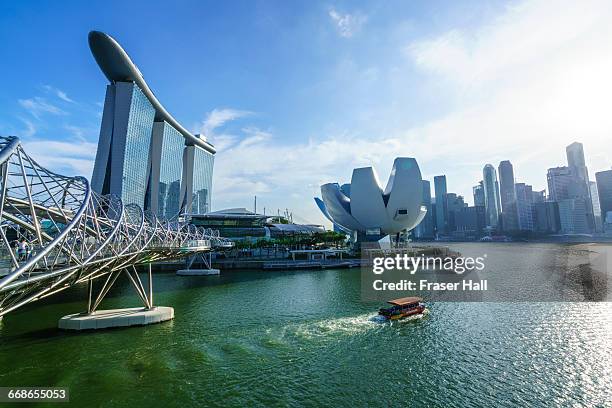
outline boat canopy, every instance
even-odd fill
[[[401,298],[388,301],[389,304],[399,306],[405,306],[411,304],[422,302],[423,299],[420,297],[404,297],[406,298]]]

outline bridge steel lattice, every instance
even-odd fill
[[[199,229],[185,222],[161,220],[134,204],[124,205],[117,196],[102,196],[92,191],[88,180],[82,177],[69,177],[57,174],[42,167],[26,154],[19,139],[15,137],[0,137],[0,317],[24,305],[56,293],[76,284],[89,282],[88,312],[93,313],[121,273],[126,274],[146,307],[153,307],[152,281],[150,264],[155,261],[177,259],[208,251],[215,247],[229,247],[232,243],[220,237],[217,231]],[[135,266],[149,264],[149,283],[147,291],[136,271]],[[93,279],[105,277],[97,295],[93,293]]]

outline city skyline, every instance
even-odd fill
[[[36,6],[36,17],[26,4],[2,4],[0,38],[6,38],[2,58],[13,62],[0,68],[9,77],[1,100],[0,133],[20,136],[34,157],[57,171],[90,177],[102,110],[104,80],[88,53],[86,35],[90,29],[100,29],[117,37],[137,60],[160,99],[191,132],[204,132],[219,151],[215,168],[212,209],[249,206],[256,194],[261,208],[288,208],[307,221],[325,223],[312,200],[320,183],[349,180],[352,167],[375,165],[383,175],[391,170],[388,163],[396,156],[417,157],[425,179],[432,181],[434,175],[447,174],[450,190],[472,201],[471,191],[485,164],[510,159],[515,167],[515,178],[540,190],[546,187],[545,170],[565,162],[564,147],[577,140],[583,142],[590,175],[610,168],[612,162],[607,142],[612,129],[605,101],[612,88],[608,75],[611,57],[607,46],[612,34],[606,22],[612,14],[611,6],[602,1],[556,6],[543,1],[491,2],[484,8],[477,2],[457,6],[450,2],[440,5],[415,4],[374,7],[365,3],[313,3],[293,12],[280,6],[251,5],[238,12],[222,6],[192,8],[190,17],[185,11],[151,7],[143,14],[133,12],[139,4],[126,5],[129,19],[108,20],[111,7],[94,4],[86,13],[77,2],[67,16],[44,2]],[[162,34],[145,23],[163,15],[167,23]],[[529,43],[514,42],[526,32],[536,33]],[[431,22],[434,11],[441,15],[427,26],[419,20]],[[295,48],[305,51],[303,56],[295,56]],[[546,24],[546,34],[535,29]],[[252,59],[251,48],[260,54]],[[180,76],[180,82],[166,79]]]
[[[446,175],[434,176],[435,196],[423,196],[422,203],[435,215],[433,231],[421,226],[415,229],[414,236],[418,239],[475,239],[495,235],[500,239],[506,235],[524,238],[528,236],[539,237],[552,234],[573,235],[609,234],[612,230],[612,167],[608,170],[596,171],[592,181],[589,175],[583,143],[573,142],[565,148],[566,164],[548,168],[546,174],[547,188],[537,191],[533,186],[514,177],[514,166],[510,160],[501,160],[497,171],[491,163],[484,164],[482,178],[472,189],[474,205],[470,206],[463,196],[448,190]],[[430,182],[423,180],[424,186]]]

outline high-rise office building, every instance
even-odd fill
[[[446,198],[447,190],[446,175],[434,176],[434,184],[436,207],[436,231],[437,235],[443,235],[448,233],[448,206]]]
[[[480,206],[485,207],[485,197],[484,190],[483,181],[480,181],[479,184],[473,187],[473,191],[474,205],[476,206]]]
[[[612,170],[608,170],[604,171],[598,172],[595,175],[596,180],[599,199],[600,208],[602,220],[605,221],[611,215],[608,213],[612,213]]]
[[[94,31],[89,34],[89,43],[93,56],[110,83],[107,88],[99,140],[92,178],[92,189],[102,194],[114,194],[120,197],[124,204],[136,204],[164,218],[172,218],[180,212],[202,213],[209,210],[215,149],[202,137],[193,135],[178,123],[164,108],[147,85],[141,73],[118,43],[111,37],[103,33]]]
[[[546,201],[546,190],[543,190],[539,191],[533,191],[532,193],[533,197],[532,201],[534,202],[532,203],[538,203]]]
[[[553,201],[558,201],[561,230],[562,233],[569,234],[583,234],[591,232],[594,226],[592,219],[592,206],[588,189],[587,184],[575,173],[575,169],[568,167],[559,167],[549,169],[547,175],[547,179],[549,191],[549,198]]]
[[[549,168],[547,174],[547,180],[549,196],[549,199],[557,202],[564,199],[570,198],[570,191],[576,187],[572,187],[575,181],[572,173],[569,167],[565,166],[560,166],[562,167]]]
[[[534,230],[541,233],[550,234],[558,233],[560,230],[560,220],[558,203],[554,201],[545,201],[541,202],[536,202],[533,207],[534,221]]]
[[[598,191],[597,187],[597,183],[594,181],[589,181],[589,185],[590,189],[591,199],[593,207],[593,214],[595,225],[595,232],[601,232],[602,230],[603,221],[602,217]]]
[[[432,209],[432,205],[431,188],[429,180],[422,180],[423,188],[423,198],[422,205],[427,208],[427,212],[425,216],[419,225],[415,229],[415,237],[422,239],[430,239],[434,238],[434,215]]]
[[[466,206],[454,213],[455,235],[465,238],[477,239],[481,237],[486,226],[485,206],[474,206],[470,207]]]
[[[593,204],[591,195],[588,171],[586,166],[583,145],[578,142],[574,142],[566,147],[566,152],[568,165],[575,178],[575,182],[577,190],[576,197],[586,200],[586,213],[588,224],[588,229],[591,233],[595,228],[595,224]]]
[[[495,168],[490,164],[486,164],[483,170],[483,180],[487,226],[495,228],[498,227],[500,210],[499,185]]]
[[[589,180],[588,171],[585,162],[584,152],[582,144],[578,142],[574,142],[566,147],[566,154],[567,158],[568,166],[577,177],[587,184]]]
[[[560,225],[561,233],[568,234],[587,234],[590,232],[589,223],[587,216],[587,210],[588,202],[583,198],[570,198],[561,200],[558,203],[559,209]]]
[[[515,188],[515,183],[513,167],[509,160],[500,161],[498,168],[499,172],[499,176],[502,226],[505,231],[511,231],[519,228],[518,217],[517,200]]]
[[[446,197],[447,199],[448,221],[448,231],[453,233],[456,229],[455,222],[455,213],[467,206],[464,201],[463,197],[454,193],[447,193]]]
[[[532,186],[522,183],[516,183],[515,186],[517,200],[516,204],[518,215],[518,229],[525,231],[534,231],[533,208],[532,210],[533,202],[533,197]]]

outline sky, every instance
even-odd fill
[[[204,133],[218,149],[213,177],[212,210],[252,206],[256,194],[259,211],[290,210],[296,222],[326,223],[313,200],[324,182],[349,182],[354,167],[374,166],[384,187],[395,156],[416,157],[424,179],[445,173],[449,192],[457,192],[473,204],[472,187],[482,179],[483,165],[507,159],[513,163],[517,182],[526,182],[539,191],[546,187],[546,169],[566,164],[565,146],[577,140],[583,143],[591,179],[596,171],[612,168],[612,3],[608,1],[415,1],[238,1],[216,2],[192,1],[104,1],[25,1],[0,3],[0,135],[18,135],[30,155],[44,166],[63,174],[92,176],[106,83],[87,46],[87,32],[100,29],[114,37],[126,50],[166,109],[183,125],[195,133]]]

